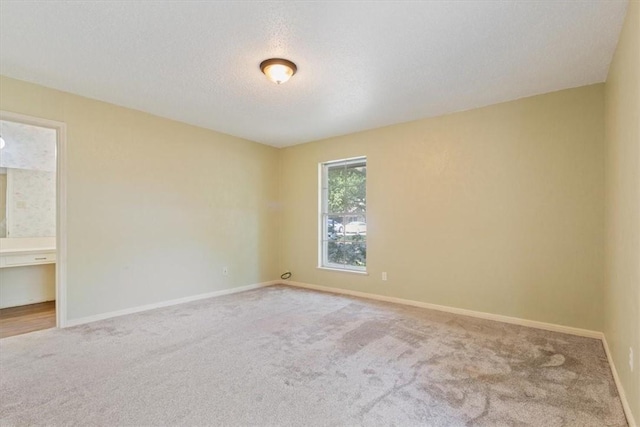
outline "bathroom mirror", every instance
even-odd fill
[[[52,129],[1,120],[0,125],[0,203],[0,238],[54,237],[56,232],[56,131]]]

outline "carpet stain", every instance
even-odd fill
[[[272,287],[144,312],[61,330],[54,329],[0,340],[0,425],[241,425],[334,426],[338,425],[459,426],[627,426],[604,349],[596,340],[423,309],[280,286]]]

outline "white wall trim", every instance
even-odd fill
[[[602,337],[602,342],[612,373],[622,404],[623,408],[629,427],[637,427],[637,425],[634,418],[623,387],[621,382],[613,359],[604,333]]]
[[[601,340],[607,357],[629,427],[637,427],[614,363],[605,336],[602,332],[530,320],[495,314],[464,309],[393,297],[343,289],[285,280],[276,283],[303,288],[352,296],[375,300],[388,302],[435,310],[478,318],[540,329],[597,339]]]
[[[356,291],[285,280],[275,280],[211,292],[160,302],[130,308],[81,318],[68,320],[65,327],[70,327],[134,313],[210,298],[238,293],[279,284],[320,291],[340,294],[369,299],[435,310],[489,320],[563,333],[601,340],[607,357],[629,427],[637,427],[614,363],[605,337],[602,332],[506,316],[440,305],[405,299]]]
[[[67,315],[67,218],[67,136],[66,123],[32,116],[0,110],[0,119],[10,121],[42,127],[50,128],[56,130],[56,247],[56,324],[58,328],[66,327]]]
[[[471,310],[399,298],[362,292],[322,286],[292,281],[283,281],[281,283],[303,288],[335,293],[388,302],[418,307],[447,312],[462,315],[512,324],[563,333],[592,338],[601,339],[603,336],[602,332],[583,329],[531,320]]]
[[[165,301],[133,307],[125,309],[74,319],[68,319],[64,327],[70,327],[120,316],[137,313],[154,309],[176,305],[199,300],[216,297],[243,292],[269,286],[280,283],[280,281],[270,281],[261,283],[226,289],[211,292]]]

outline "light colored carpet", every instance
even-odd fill
[[[115,318],[64,330],[49,330],[0,340],[0,424],[5,425],[238,425],[328,426],[353,425],[507,426],[512,425],[561,426],[626,426],[622,408],[601,343],[594,340],[422,309],[278,286]]]

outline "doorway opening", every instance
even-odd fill
[[[66,320],[66,128],[64,123],[0,110],[0,338],[56,327],[64,327]]]

